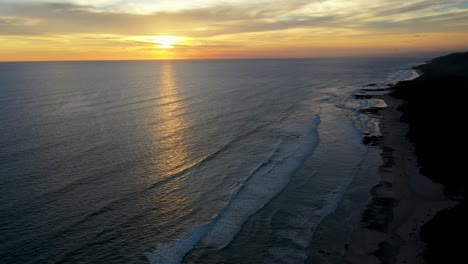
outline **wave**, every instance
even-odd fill
[[[336,104],[336,107],[346,110],[350,110],[356,112],[355,119],[356,120],[355,125],[360,132],[367,137],[372,138],[376,138],[381,137],[380,124],[380,117],[376,113],[377,110],[389,107],[384,100],[372,97],[388,94],[390,86],[401,81],[408,81],[416,78],[420,75],[417,71],[410,69],[403,69],[388,75],[384,82],[371,87],[367,86],[363,87],[356,87],[358,90],[353,93],[351,97],[348,98],[343,102]]]
[[[287,135],[292,136],[299,134],[304,135],[303,141],[280,141],[264,162],[257,166],[242,183],[240,188],[228,198],[228,203],[220,213],[208,224],[192,228],[181,238],[175,241],[158,244],[151,253],[147,254],[148,262],[164,264],[180,263],[185,255],[191,251],[196,244],[208,248],[217,250],[227,246],[241,229],[246,220],[265,206],[277,195],[281,192],[289,182],[293,174],[301,165],[307,156],[311,154],[319,142],[317,127],[320,123],[320,117],[316,116],[307,126],[295,125],[283,125],[280,130]]]
[[[204,225],[203,226],[193,227],[191,229],[187,230],[186,234],[179,239],[171,242],[159,244],[154,250],[146,255],[146,256],[150,263],[159,264],[177,264],[181,262],[186,254],[191,251],[194,246],[202,237],[206,235],[211,225],[212,224]]]
[[[274,234],[275,238],[290,242],[287,247],[283,244],[278,244],[278,246],[272,246],[268,249],[268,253],[264,258],[264,263],[303,263],[309,257],[309,253],[311,242],[318,228],[325,219],[328,216],[336,211],[343,198],[362,168],[368,153],[368,148],[354,166],[352,172],[335,188],[317,198],[316,203],[321,205],[317,207],[301,206],[292,208],[288,211],[289,215],[286,224],[289,228],[278,231]],[[312,175],[320,174],[320,167]]]
[[[408,81],[416,78],[420,76],[420,75],[416,70],[410,69],[403,69],[389,75],[386,79],[387,82],[396,83],[400,81]]]
[[[147,258],[149,259],[150,263],[167,264],[179,263],[182,259],[193,247],[199,241],[210,231],[217,222],[218,217],[225,211],[228,209],[228,205],[220,214],[214,218],[212,222],[204,225],[191,227],[180,239],[171,242],[159,244],[152,252],[147,254]],[[279,148],[279,143],[277,146],[270,154],[267,159],[254,169],[250,174],[240,185],[244,184],[256,173],[271,162],[274,155],[278,152]]]
[[[150,263],[180,263],[183,259],[195,246],[210,250],[220,250],[231,243],[249,217],[256,213],[269,203],[274,197],[280,193],[289,182],[291,177],[300,166],[307,155],[314,150],[318,142],[318,135],[316,130],[306,138],[307,144],[303,144],[293,147],[294,143],[280,142],[277,147],[266,160],[254,169],[242,184],[238,191],[229,197],[227,205],[210,223],[200,226],[193,227],[184,234],[180,239],[166,243],[160,243],[147,256]],[[311,238],[320,222],[328,215],[334,212],[361,167],[366,155],[363,156],[356,166],[352,174],[333,191],[323,197],[323,206],[316,209],[313,213],[318,221],[305,233]],[[356,112],[361,125],[358,129],[362,132],[372,131],[379,134],[378,125],[373,118],[364,118],[359,114],[359,110],[387,107],[385,101],[378,99],[356,100],[350,98],[344,102],[346,103],[335,105],[340,108]],[[303,252],[297,252],[288,247],[283,250],[279,248],[272,249],[271,257],[282,259],[291,252],[297,258],[304,259],[307,255]],[[412,71],[402,70],[388,80],[403,80],[416,77]],[[299,245],[306,245],[308,240],[301,235],[292,238]],[[293,131],[298,128],[294,126],[284,126],[283,129]],[[320,118],[316,117],[315,122],[317,126],[320,122]],[[289,149],[288,154],[284,154],[284,149]]]

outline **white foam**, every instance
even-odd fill
[[[371,108],[384,108],[388,107],[388,106],[384,100],[375,98],[369,98],[371,99],[366,99],[367,105],[364,109]]]
[[[229,204],[216,220],[216,224],[213,227],[200,242],[204,246],[217,249],[222,248],[229,244],[240,230],[244,222],[253,214],[262,208],[278,194],[282,191],[289,181],[295,170],[299,168],[307,155],[314,150],[318,143],[318,136],[316,131],[316,127],[320,121],[318,117],[312,121],[314,124],[306,129],[304,126],[296,125],[283,126],[284,131],[289,134],[305,133],[303,142],[283,143],[281,147],[283,151],[278,152],[272,159],[271,167],[266,170],[260,171],[249,178]],[[312,126],[315,131],[309,131]]]
[[[357,114],[357,126],[361,131],[364,134],[371,137],[381,137],[380,122],[379,117],[369,115],[365,115]],[[368,99],[357,99],[362,102],[359,104],[352,101],[356,100],[348,100],[347,105],[355,106],[354,110],[360,110],[380,108],[384,108],[389,107],[384,100],[375,98],[370,98]],[[408,69],[404,69],[391,74],[387,77],[387,81],[396,83],[400,81],[405,81],[414,79],[420,76],[416,70]],[[347,109],[354,109],[351,107],[347,107]]]
[[[206,225],[197,227],[193,227],[187,231],[185,235],[181,238],[177,240],[165,243],[161,243],[157,244],[153,251],[147,254],[147,258],[151,264],[177,264],[181,262],[183,258],[203,236],[205,236],[208,231],[210,227],[210,223]]]
[[[274,234],[281,239],[287,239],[294,244],[294,246],[282,247],[271,247],[264,263],[275,263],[279,262],[284,263],[302,263],[308,258],[308,251],[313,237],[317,228],[326,217],[336,211],[337,208],[343,197],[361,168],[367,154],[364,154],[355,166],[353,172],[337,187],[333,190],[321,196],[318,204],[322,205],[314,209],[307,206],[290,209],[289,214],[294,216],[289,218],[288,225],[295,227],[281,231]],[[302,221],[302,219],[307,219],[307,221]]]
[[[302,250],[292,248],[288,247],[275,247],[277,248],[272,248],[269,250],[269,254],[266,258],[264,262],[265,263],[303,263],[307,258],[308,257],[306,252]]]
[[[317,128],[321,120],[318,116],[305,125],[295,124],[282,125],[279,129],[285,138],[292,139],[287,142],[282,142],[266,161],[258,166],[245,181],[237,192],[227,197],[228,204],[214,219],[210,224],[189,229],[183,237],[175,241],[158,244],[152,252],[146,255],[151,264],[173,264],[180,263],[185,255],[190,252],[197,243],[204,247],[219,249],[227,246],[241,229],[247,219],[262,208],[278,194],[279,194],[288,183],[293,174],[297,170],[308,155],[315,149],[319,142]]]
[[[423,74],[417,73],[419,72],[415,70],[411,70],[411,75],[405,79],[406,81],[414,79],[422,75]]]
[[[400,70],[389,75],[386,79],[387,82],[392,83],[396,83],[400,81],[408,81],[416,78],[420,76],[420,75],[416,70],[410,69],[402,69],[404,70]]]

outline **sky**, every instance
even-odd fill
[[[232,58],[295,58],[361,56],[406,56],[423,53],[464,51],[468,50],[468,1],[452,0],[286,0],[138,0],[132,1],[114,0],[0,0],[0,61],[85,60],[199,59]]]

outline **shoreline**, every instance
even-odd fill
[[[455,147],[444,141],[452,136],[456,136],[459,129],[457,121],[461,120],[463,102],[461,98],[455,98],[443,89],[467,88],[468,81],[468,53],[458,53],[437,58],[412,69],[420,76],[412,80],[398,82],[388,88],[389,94],[382,95],[372,94],[371,89],[362,89],[361,92],[371,92],[366,97],[384,100],[387,105],[385,109],[374,109],[366,114],[376,115],[380,118],[381,137],[375,138],[363,137],[363,143],[381,148],[382,164],[379,168],[380,182],[370,190],[372,197],[362,216],[360,224],[356,226],[352,232],[349,245],[344,256],[347,263],[441,263],[451,260],[456,260],[463,256],[463,246],[456,241],[466,236],[466,203],[464,199],[466,182],[460,172],[462,163]],[[452,121],[451,126],[436,125],[437,117],[441,121]]]
[[[348,263],[425,263],[422,257],[424,250],[424,243],[418,235],[422,226],[426,223],[438,212],[455,204],[443,195],[443,186],[432,181],[420,173],[416,155],[414,153],[414,146],[407,138],[408,125],[400,122],[402,114],[398,109],[402,101],[387,95],[376,95],[371,98],[383,99],[388,106],[373,113],[380,116],[380,127],[382,135],[378,140],[374,139],[372,141],[375,146],[381,149],[382,164],[379,168],[380,182],[370,190],[372,196],[361,218],[359,225],[352,232],[348,249],[343,257]],[[363,141],[371,142],[364,137]]]
[[[444,196],[452,201],[454,206],[440,212],[423,226],[418,236],[426,243],[424,254],[426,263],[444,263],[458,262],[466,257],[464,253],[465,249],[464,243],[458,242],[464,240],[468,234],[467,222],[468,223],[466,198],[466,187],[467,183],[464,165],[465,161],[460,142],[463,138],[462,120],[466,120],[464,107],[466,103],[464,97],[458,94],[468,87],[468,52],[451,54],[433,59],[427,63],[414,67],[414,69],[423,72],[422,76],[412,81],[398,83],[393,89],[392,96],[405,101],[398,109],[403,112],[402,121],[409,125],[408,138],[414,145],[421,173],[426,177],[443,185]]]

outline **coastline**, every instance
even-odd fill
[[[372,96],[386,101],[387,107],[376,112],[380,117],[380,127],[382,135],[375,144],[381,151],[382,164],[379,168],[380,181],[370,191],[372,196],[360,220],[359,225],[355,227],[351,235],[348,249],[343,257],[348,263],[425,263],[422,257],[425,246],[423,242],[418,235],[422,226],[438,212],[453,205],[453,203],[443,195],[443,186],[433,182],[420,173],[413,145],[406,136],[408,129],[408,125],[400,122],[401,113],[398,108],[402,101],[387,95]]]
[[[363,214],[359,225],[354,228],[344,257],[347,263],[441,263],[448,260],[455,260],[463,254],[462,246],[455,237],[462,238],[466,235],[466,204],[464,196],[466,182],[463,178],[460,157],[456,157],[455,146],[446,142],[450,135],[460,133],[451,129],[457,128],[457,122],[448,127],[439,126],[434,130],[437,121],[449,121],[454,122],[461,117],[462,98],[445,100],[453,95],[443,90],[461,88],[467,83],[468,53],[460,53],[437,58],[428,63],[413,68],[420,76],[410,81],[402,81],[389,88],[391,94],[383,95],[371,95],[367,98],[377,98],[386,101],[387,108],[373,110],[372,114],[380,116],[381,137],[377,139],[364,136],[363,142],[381,147],[382,164],[379,168],[380,182],[370,190],[372,197]]]
[[[402,121],[409,124],[408,138],[414,145],[421,173],[432,180],[443,185],[444,195],[453,202],[453,206],[440,212],[423,226],[419,235],[426,245],[424,255],[426,263],[455,263],[462,259],[466,258],[464,252],[466,248],[465,243],[460,243],[468,234],[467,224],[468,220],[467,213],[466,190],[467,181],[464,172],[464,156],[460,143],[465,135],[462,128],[462,120],[466,120],[464,107],[466,103],[464,97],[459,94],[468,87],[468,52],[449,54],[448,55],[436,58],[414,68],[425,74],[412,81],[398,83],[393,89],[391,95],[404,101],[399,108],[403,113]]]

